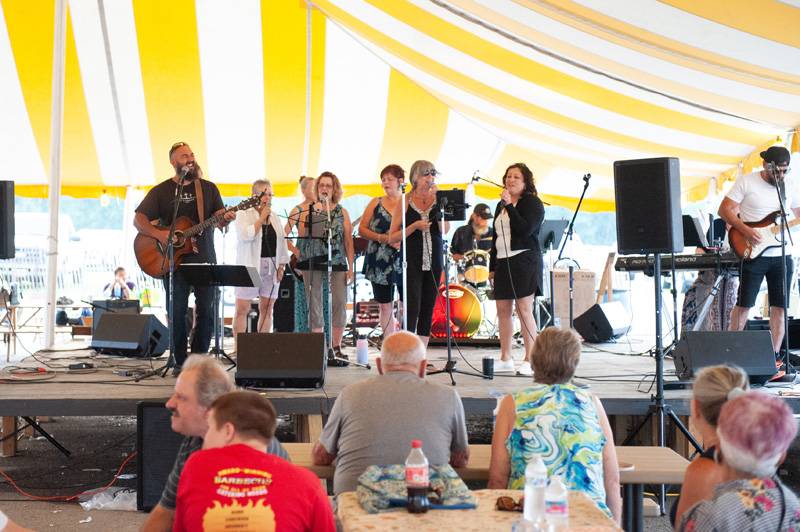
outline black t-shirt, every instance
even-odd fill
[[[267,223],[262,226],[262,243],[260,256],[263,258],[276,258],[276,251],[277,235],[271,223],[268,220]]]
[[[150,190],[134,212],[144,214],[150,221],[157,220],[160,226],[167,228],[171,225],[174,208],[174,201],[178,184],[171,178],[158,184]],[[216,258],[213,241],[213,228],[209,228],[197,237],[198,254],[189,253],[183,256],[182,263],[216,263]],[[200,223],[196,202],[195,185],[193,181],[192,183],[184,185],[179,204],[177,217],[189,217],[193,225]],[[219,190],[215,184],[206,180],[201,180],[204,203],[204,213],[205,219],[210,218],[214,212],[224,208]]]
[[[466,225],[458,228],[454,233],[450,247],[451,252],[462,255],[471,250],[480,249],[488,251],[491,247],[493,232],[492,228],[487,228],[487,231],[480,240],[476,239],[471,222]]]

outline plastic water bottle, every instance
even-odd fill
[[[528,463],[525,470],[524,502],[523,513],[523,520],[536,524],[545,519],[545,492],[547,484],[547,469],[540,455],[535,454]]]
[[[568,491],[561,478],[562,477],[553,477],[545,492],[545,516],[548,526],[549,531],[567,530],[568,526]]]
[[[411,440],[412,449],[405,462],[405,471],[407,490],[407,508],[409,513],[424,513],[428,511],[429,507],[429,502],[427,494],[430,483],[429,480],[429,463],[422,450],[422,440]]]
[[[356,347],[356,356],[358,364],[367,364],[369,360],[368,357],[368,343],[366,337],[363,335],[359,335],[357,340]]]

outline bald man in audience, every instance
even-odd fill
[[[350,385],[344,388],[337,398],[319,441],[314,445],[313,458],[316,465],[328,465],[335,461],[334,494],[355,490],[358,478],[369,465],[404,464],[414,438],[422,440],[424,452],[431,465],[441,465],[449,463],[454,467],[463,467],[468,463],[469,452],[464,410],[459,396],[454,388],[425,380],[426,358],[424,345],[416,335],[403,331],[388,336],[383,342],[381,356],[376,360],[379,375]]]

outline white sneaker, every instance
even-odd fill
[[[514,361],[511,359],[504,361],[499,359],[495,359],[494,364],[494,373],[514,373],[515,370]]]
[[[531,376],[533,375],[533,371],[529,362],[523,361],[519,367],[516,371],[517,375],[527,376]]]

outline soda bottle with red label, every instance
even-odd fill
[[[429,463],[422,450],[422,440],[412,440],[412,449],[405,462],[405,471],[407,490],[407,508],[409,513],[424,513],[428,511],[429,507],[429,501],[427,495],[430,483],[429,480]]]

